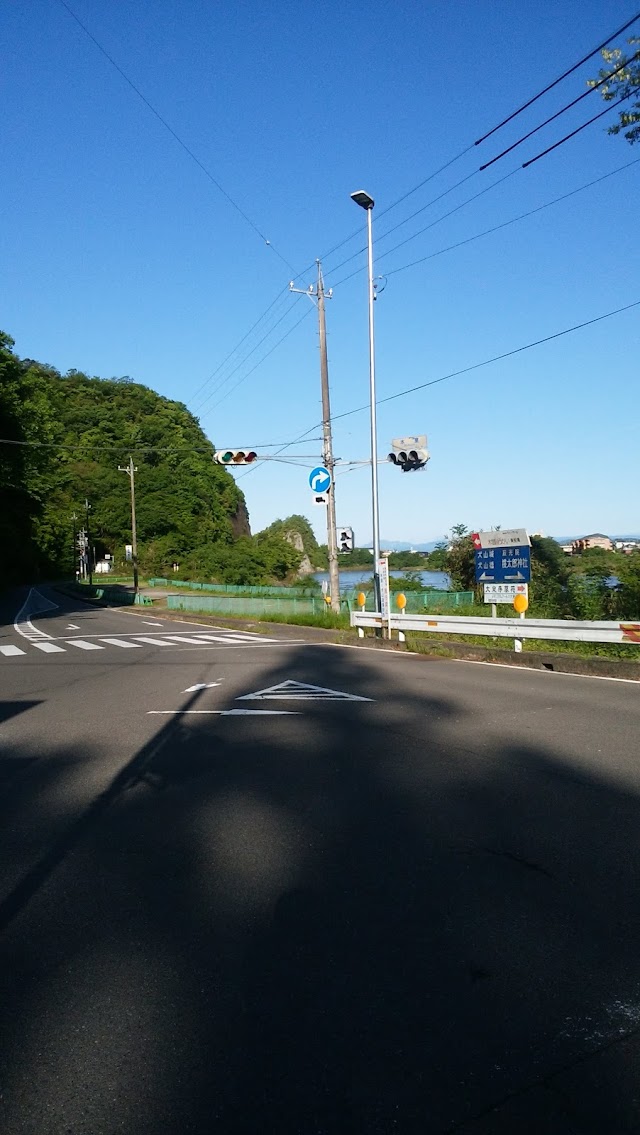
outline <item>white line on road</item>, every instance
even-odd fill
[[[0,646],[0,653],[6,656],[24,655],[27,652],[13,645],[7,645],[5,646]]]
[[[31,587],[25,601],[19,611],[14,622],[14,628],[18,634],[31,641],[37,638],[42,639],[48,639],[52,637],[38,628],[34,627],[29,618],[26,617],[25,613],[30,607],[32,596],[38,595],[43,605],[41,612],[58,609],[58,605],[44,598],[37,589]]]
[[[231,710],[177,710],[155,711],[147,711],[148,715],[210,715],[233,716],[258,716],[301,715],[298,711],[230,709]]]
[[[74,624],[68,624],[66,629],[71,629],[75,630],[80,629],[78,625]]]
[[[64,648],[48,641],[33,641],[33,646],[46,653],[60,652],[64,652]]]
[[[137,642],[144,643],[152,645],[166,645],[170,646],[172,644],[165,639],[157,637],[146,636],[136,635],[135,638]]]
[[[104,648],[100,645],[89,642],[82,639],[69,639],[68,642],[77,647],[84,650],[100,650]]]
[[[184,693],[191,692],[195,692],[203,689],[216,687],[220,685],[220,680],[215,682],[207,683],[198,683],[191,686],[187,688],[183,691]]]
[[[141,648],[139,643],[133,642],[118,638],[102,638],[100,641],[106,643],[123,648]]]
[[[145,619],[141,620],[147,625],[157,627],[162,627],[164,624],[161,622],[156,622]]]

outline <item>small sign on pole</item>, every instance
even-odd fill
[[[484,583],[484,601],[486,604],[509,603],[513,603],[516,596],[521,595],[528,599],[528,583]]]
[[[387,621],[387,629],[390,638],[391,627],[390,625],[391,615],[391,610],[389,584],[389,565],[387,557],[380,557],[377,562],[377,568],[380,585],[381,615],[383,620]]]

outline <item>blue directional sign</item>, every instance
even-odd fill
[[[531,577],[530,556],[530,547],[520,545],[481,549],[475,550],[475,577],[477,583],[528,583]]]
[[[324,467],[316,467],[311,472],[309,476],[309,485],[314,493],[323,493],[327,492],[331,484],[331,476],[328,470]]]

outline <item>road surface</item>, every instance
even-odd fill
[[[0,614],[0,960],[1,966],[0,1129],[8,1135],[254,1135],[445,1135],[594,1135],[640,1131],[640,799],[639,694],[635,684],[287,640],[286,626],[276,636],[162,620],[146,609],[127,612],[93,609],[44,587],[5,598]]]

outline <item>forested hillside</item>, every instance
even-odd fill
[[[15,356],[12,339],[0,333],[0,581],[18,582],[71,573],[74,527],[81,528],[86,522],[85,499],[90,503],[91,537],[98,559],[106,550],[122,563],[125,545],[131,541],[130,478],[118,469],[132,453],[136,467],[137,524],[141,570],[163,574],[177,560],[185,574],[190,565],[228,582],[283,578],[297,567],[296,554],[278,538],[251,538],[244,498],[230,474],[212,462],[213,447],[184,405],[171,401],[128,379],[97,379],[73,370],[63,376],[53,367]]]

